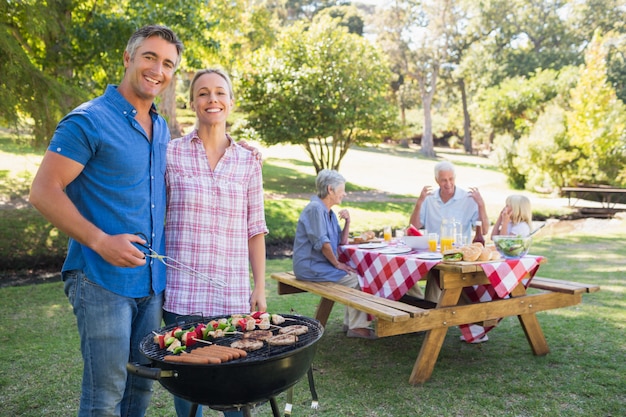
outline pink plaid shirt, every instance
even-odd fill
[[[200,312],[206,316],[249,313],[250,281],[248,250],[248,239],[258,234],[268,232],[265,221],[261,165],[251,153],[238,145],[228,136],[231,143],[213,171],[210,166],[202,143],[195,130],[188,135],[171,141],[168,146],[166,167],[167,209],[165,230],[167,255],[206,275],[225,281],[228,286],[220,288],[202,277],[167,268],[167,282],[164,309],[175,314],[186,315]]]

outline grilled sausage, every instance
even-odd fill
[[[208,347],[197,348],[191,351],[190,354],[200,356],[205,356],[219,358],[221,362],[225,362],[231,360],[234,358],[230,354],[212,349],[211,350],[212,346],[206,346]]]
[[[240,356],[238,357],[243,358],[245,358],[247,356],[247,352],[244,350],[236,348],[230,347],[228,347],[228,348],[238,352]]]
[[[224,352],[229,354],[233,356],[233,359],[238,359],[242,357],[244,357],[248,354],[246,352],[242,350],[220,345],[212,345],[210,348],[218,352]]]
[[[187,354],[188,353],[183,353],[179,355],[167,355],[164,357],[164,361],[169,362],[181,363],[194,364],[205,364],[203,365],[212,364],[216,364],[221,363],[220,359],[207,356]]]

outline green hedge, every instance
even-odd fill
[[[56,266],[61,266],[67,249],[67,236],[61,233],[54,227],[33,208],[22,208],[24,209],[2,210],[0,217],[0,256],[2,260],[2,270],[9,270],[33,269]]]
[[[67,248],[67,236],[54,227],[33,208],[25,208],[23,209],[0,210],[0,256],[2,261],[0,270],[16,270],[61,267]],[[266,204],[266,221],[271,232],[266,238],[267,245],[284,245],[292,243],[299,213],[306,203],[305,201],[294,203],[294,200],[268,200]]]

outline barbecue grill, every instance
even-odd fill
[[[250,409],[259,404],[270,401],[274,417],[280,417],[275,396],[296,384],[309,369],[315,354],[316,345],[323,333],[323,328],[317,320],[303,316],[289,315],[282,315],[286,320],[284,324],[270,328],[278,334],[278,327],[285,327],[291,325],[304,325],[308,327],[308,332],[299,336],[296,344],[287,346],[269,346],[266,342],[262,348],[248,353],[246,357],[217,364],[204,365],[166,362],[163,358],[169,353],[154,342],[152,334],[145,336],[140,344],[140,352],[152,361],[150,366],[142,366],[128,363],[128,370],[142,377],[157,380],[168,391],[195,404],[191,411],[194,416],[198,405],[205,405],[218,411],[243,410],[245,416],[250,416]],[[225,317],[221,316],[179,324],[174,324],[160,329],[158,333],[164,333],[180,326],[185,329]],[[242,334],[235,334],[214,339],[215,344],[226,346],[242,338]],[[187,349],[190,350],[204,346],[201,342]]]

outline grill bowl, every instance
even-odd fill
[[[309,333],[300,336],[296,346],[278,347],[270,347],[266,344],[262,349],[248,353],[248,357],[219,364],[205,365],[173,363],[164,361],[165,352],[154,343],[152,335],[147,335],[140,344],[140,351],[152,362],[151,367],[170,372],[175,376],[167,377],[157,377],[160,384],[171,393],[194,403],[205,405],[217,409],[227,409],[266,401],[297,383],[307,372],[314,358],[317,343],[323,334],[323,328],[317,320],[301,316],[282,315],[286,318],[292,319],[282,325],[302,324],[309,326]],[[231,342],[241,337],[228,337],[217,339],[218,344],[228,346]],[[213,317],[192,323],[187,323],[184,327],[189,327],[222,317]],[[159,333],[165,332],[177,326],[173,325],[161,329]]]

